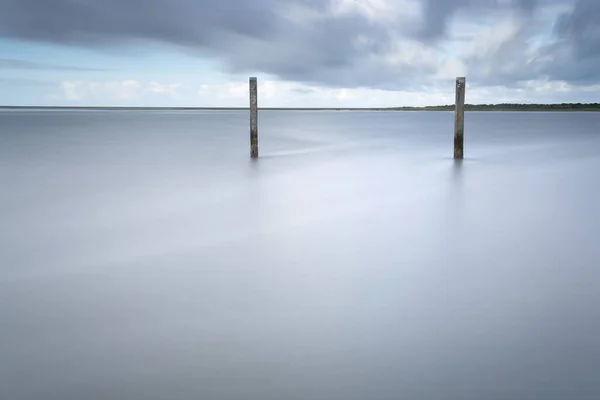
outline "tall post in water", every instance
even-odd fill
[[[456,80],[456,88],[455,111],[454,143],[454,159],[463,159],[464,153],[464,111],[465,95],[466,77],[458,77]]]
[[[249,81],[250,101],[250,138],[251,154],[251,158],[258,158],[258,114],[257,81],[257,77],[250,77]]]

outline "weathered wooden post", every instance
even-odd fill
[[[251,158],[258,158],[258,114],[257,81],[257,77],[250,77],[249,81],[250,99],[250,138],[251,154]]]
[[[466,77],[458,77],[456,80],[456,88],[455,111],[454,143],[454,159],[463,159],[464,153],[464,111],[465,95]]]

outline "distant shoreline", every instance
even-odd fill
[[[0,106],[0,110],[97,110],[116,111],[120,110],[125,111],[188,111],[248,111],[249,107],[117,107],[107,106],[103,107],[99,106]],[[465,111],[537,111],[541,112],[558,111],[568,112],[575,111],[600,112],[600,103],[562,103],[560,104],[520,104],[474,105],[469,104],[465,105]],[[454,111],[454,105],[444,105],[440,106],[412,107],[335,107],[259,107],[259,110],[268,111]]]

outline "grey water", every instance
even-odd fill
[[[254,399],[258,400],[459,399],[600,399],[600,113],[468,112],[465,119],[465,160],[452,160],[453,113],[441,112],[338,112],[260,111],[260,159],[249,159],[248,112],[241,111],[57,111],[0,111],[0,400],[129,399]]]

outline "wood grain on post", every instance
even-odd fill
[[[250,135],[251,157],[256,159],[258,156],[258,108],[257,85],[257,78],[252,76],[249,80],[250,100]]]
[[[456,89],[455,112],[454,144],[454,159],[463,159],[464,155],[464,111],[465,95],[466,77],[458,77],[456,80]]]

